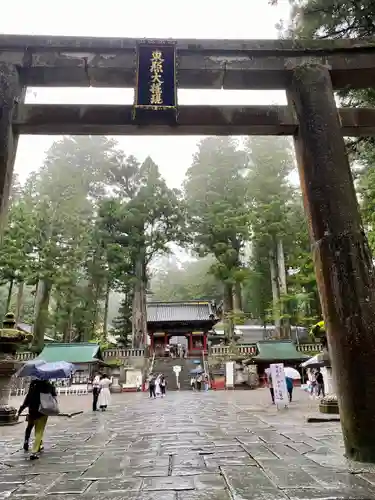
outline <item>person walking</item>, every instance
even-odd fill
[[[93,399],[92,408],[94,412],[97,411],[97,407],[98,399],[100,391],[100,384],[101,374],[99,373],[97,373],[94,378],[93,380],[92,387],[93,387],[92,390]]]
[[[159,374],[156,379],[155,382],[155,391],[156,397],[161,395],[161,388],[160,381],[161,375]]]
[[[156,392],[155,377],[153,376],[151,376],[149,382],[149,388],[150,396],[151,400],[152,398],[156,399]]]
[[[166,380],[163,374],[162,376],[161,374],[160,379],[160,383],[161,397],[163,398],[166,394]]]
[[[28,407],[28,415],[27,419],[28,423],[25,433],[25,438],[23,447],[25,451],[29,451],[29,441],[32,429],[35,428],[35,436],[30,457],[30,460],[34,460],[39,458],[39,453],[44,450],[43,443],[44,432],[49,417],[40,412],[41,402],[41,394],[49,394],[56,398],[57,396],[55,387],[48,381],[36,379],[31,382],[24,401],[20,407],[18,413],[19,416]]]
[[[209,377],[207,373],[205,373],[204,376],[203,380],[204,382],[204,391],[207,392],[208,392],[209,388]]]
[[[197,391],[201,391],[203,378],[202,375],[203,374],[199,374],[196,380],[196,385]]]
[[[266,383],[271,395],[272,403],[273,404],[275,404],[275,399],[274,390],[272,382],[271,370],[269,368],[265,370],[266,378]]]
[[[316,382],[316,386],[317,396],[320,397],[320,396],[324,397],[325,395],[324,381],[322,373],[321,373],[319,369],[315,375]]]
[[[111,382],[107,375],[103,374],[100,381],[100,388],[98,400],[98,404],[101,410],[102,411],[106,411],[108,406],[110,405],[111,398],[110,389]]]
[[[190,380],[190,385],[193,391],[197,390],[196,389],[196,379],[193,375]]]
[[[293,379],[289,378],[291,377],[287,377],[285,378],[286,382],[286,385],[289,398],[289,402],[292,402],[293,388],[294,388],[293,383]]]

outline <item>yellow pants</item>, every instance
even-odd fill
[[[38,453],[43,440],[44,433],[48,418],[47,416],[42,416],[40,417],[34,421],[35,436],[32,449],[32,453]]]

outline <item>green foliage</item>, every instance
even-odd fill
[[[283,137],[270,138],[266,137],[250,137],[245,145],[249,163],[248,186],[248,193],[253,239],[267,247],[272,246],[278,236],[290,233],[289,217],[291,202],[296,195],[295,189],[291,186],[288,176],[292,172],[294,162],[290,139]]]
[[[190,232],[194,242],[194,246],[201,256],[210,254],[214,255],[216,261],[211,270],[218,280],[234,283],[236,279],[235,273],[242,268],[240,260],[241,252],[249,233],[248,214],[246,203],[246,183],[244,179],[246,162],[244,152],[238,149],[237,143],[232,138],[219,138],[211,137],[201,141],[192,165],[187,171],[185,185],[185,192]]]
[[[62,341],[98,341],[102,347],[108,346],[107,328],[112,292],[120,293],[122,300],[118,311],[110,311],[113,333],[122,345],[141,340],[145,329],[145,294],[150,285],[154,299],[161,300],[224,299],[226,323],[242,323],[248,316],[266,321],[272,299],[269,260],[269,249],[282,237],[288,274],[288,294],[280,298],[280,315],[304,323],[318,316],[315,281],[300,196],[290,182],[289,175],[293,166],[290,144],[282,138],[269,141],[262,138],[248,139],[242,147],[231,138],[207,138],[200,142],[184,184],[184,198],[178,190],[169,188],[152,159],[148,157],[141,165],[136,159],[121,152],[114,141],[101,137],[65,137],[51,147],[40,170],[31,174],[23,186],[16,183],[12,193],[9,221],[0,255],[0,310],[20,310],[20,319],[35,326],[34,350],[41,351],[45,332]],[[152,273],[157,257],[171,253],[171,241],[192,249],[201,257],[197,260],[165,266]],[[367,200],[370,224],[371,200]]]
[[[118,310],[118,314],[113,320],[112,325],[113,327],[110,332],[116,339],[119,344],[124,347],[130,347],[131,343],[132,326],[132,322],[131,318],[132,314],[132,294],[130,289],[129,293],[125,295],[124,299],[121,302],[120,306]]]
[[[140,253],[144,251],[145,264],[148,264],[155,255],[169,251],[168,242],[181,240],[181,227],[183,223],[183,214],[179,191],[168,188],[166,182],[161,176],[157,165],[148,157],[141,166],[134,157],[122,158],[110,171],[113,186],[117,196],[107,200],[102,203],[99,211],[101,224],[108,242],[114,245],[113,249],[126,248],[130,267],[137,259]]]
[[[154,274],[151,280],[152,300],[165,301],[208,300],[215,300],[218,304],[222,299],[222,284],[210,273],[214,260],[211,256],[197,260],[190,261],[180,264],[172,261]]]
[[[100,348],[102,351],[108,349],[115,347],[115,345],[106,339],[102,337],[104,336],[98,335],[92,339],[88,342],[98,344]]]
[[[113,359],[110,359],[106,361],[107,364],[113,367],[119,367],[123,366],[123,361],[117,358]]]
[[[374,30],[373,19],[375,8],[374,0],[291,0],[292,10],[291,22],[287,30],[288,36],[295,36],[301,38],[327,38],[331,39],[348,38],[360,38],[371,36]]]
[[[65,137],[52,145],[40,170],[31,174],[23,187],[16,183],[12,193],[9,222],[0,252],[0,306],[4,311],[14,304],[15,284],[27,282],[22,302],[20,321],[27,319],[34,324],[34,348],[39,351],[43,346],[44,333],[51,327],[52,335],[67,342],[100,338],[102,346],[106,344],[107,325],[104,316],[108,311],[106,297],[113,289],[127,296],[127,321],[131,316],[131,296],[135,283],[135,262],[144,249],[144,263],[146,267],[155,254],[168,251],[168,242],[177,238],[184,217],[179,193],[168,188],[153,161],[149,157],[141,166],[134,157],[127,158],[118,150],[115,142],[104,137]],[[36,294],[36,298],[30,295],[30,286]]]
[[[290,182],[290,174],[296,169],[290,140],[283,137],[272,138],[262,137],[251,137],[245,144],[249,164],[248,183],[248,195],[252,233],[252,253],[249,277],[244,286],[245,300],[245,309],[252,317],[261,319],[264,323],[275,319],[288,320],[294,324],[309,324],[315,320],[319,304],[306,220],[304,215],[300,191]],[[277,255],[277,242],[282,240],[287,278],[287,294],[279,288],[277,297],[272,296],[270,265],[270,255]]]

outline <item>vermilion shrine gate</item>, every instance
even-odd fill
[[[375,461],[375,293],[373,265],[361,222],[343,136],[375,136],[375,109],[336,109],[333,89],[372,87],[375,81],[375,42],[350,40],[331,41],[245,40],[212,40],[144,41],[140,44],[130,39],[113,39],[7,36],[0,36],[0,213],[4,217],[19,134],[81,134],[250,135],[294,135],[302,189],[314,253],[316,274],[328,332],[328,341],[338,387],[341,418],[347,454],[360,460]],[[136,87],[136,107],[117,105],[24,105],[26,86]],[[177,106],[177,75],[179,88],[216,89],[286,89],[290,106]]]
[[[173,338],[175,342],[185,346],[189,354],[199,355],[203,349],[205,353],[208,348],[208,339],[213,327],[219,320],[216,309],[216,305],[210,302],[211,301],[200,301],[172,302],[151,302],[147,303],[147,327],[151,351],[164,356],[165,348]]]

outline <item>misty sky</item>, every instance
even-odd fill
[[[3,4],[0,19],[0,33],[13,34],[132,37],[139,38],[251,38],[256,39],[277,38],[276,23],[281,19],[287,19],[289,12],[289,0],[280,0],[277,8],[268,5],[268,0],[232,0],[228,2],[217,0],[191,0],[187,2],[167,0],[107,0],[101,3],[90,0],[14,0]],[[134,154],[141,162],[148,154],[156,161],[170,186],[179,186],[190,163],[199,137],[116,137],[122,149],[128,154]],[[28,102],[49,103],[65,103],[132,104],[134,94],[132,89],[61,89],[36,88],[28,95]],[[178,104],[286,104],[285,93],[281,91],[260,91],[180,90]],[[42,164],[45,152],[57,136],[22,136],[19,143],[15,169],[22,179]]]

